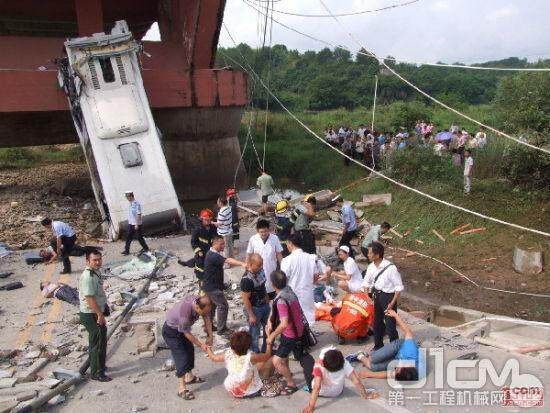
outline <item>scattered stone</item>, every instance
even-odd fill
[[[50,389],[56,388],[55,387],[62,381],[54,378],[50,378],[52,379],[46,379],[39,382],[41,384]]]
[[[173,360],[174,359],[167,359],[164,363],[162,369],[161,367],[161,371],[171,371],[175,370],[175,364]]]
[[[174,295],[174,293],[170,291],[168,291],[161,294],[159,294],[157,298],[160,300],[169,300],[173,299]]]
[[[34,359],[40,357],[42,350],[40,349],[35,349],[26,353],[23,357],[23,359]]]
[[[36,378],[36,373],[46,366],[50,360],[47,358],[38,358],[28,369],[23,372],[17,374],[17,380],[19,383],[23,383],[35,380]]]
[[[148,407],[144,406],[133,406],[131,410],[132,412],[133,413],[139,412],[143,411],[148,410]]]
[[[91,391],[90,390],[89,395],[92,396],[96,397],[101,396],[104,394],[104,391],[100,389],[101,390],[97,390]]]
[[[12,367],[11,369],[0,369],[0,379],[7,378],[11,378],[13,375],[15,371]]]
[[[18,405],[20,403],[16,400],[8,400],[0,402],[0,413],[8,413]]]
[[[47,405],[54,406],[60,404],[64,402],[66,398],[65,395],[61,394],[58,394],[48,401]]]
[[[8,378],[4,378],[0,379],[0,389],[3,389],[10,388],[14,387],[16,382],[17,382],[17,378],[14,378],[10,377]]]

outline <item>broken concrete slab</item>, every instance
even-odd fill
[[[16,375],[18,383],[23,383],[35,380],[36,378],[36,373],[38,372],[48,364],[49,360],[48,358],[37,358],[34,362],[29,368],[22,372],[20,372]]]
[[[15,400],[5,400],[7,401],[0,402],[0,413],[8,413],[14,409],[19,403],[19,401]]]
[[[61,394],[58,394],[48,401],[47,404],[51,406],[55,406],[64,402],[66,398],[65,395]]]
[[[543,270],[543,255],[542,251],[530,251],[522,249],[516,245],[514,252],[513,259],[513,266],[514,270],[518,272],[523,274],[530,275],[540,274]]]
[[[17,381],[17,378],[11,377],[7,378],[4,378],[0,379],[0,389],[4,389],[13,388],[15,385]]]
[[[357,204],[355,206],[359,208],[360,207],[375,205],[390,205],[392,200],[392,193],[385,193],[383,194],[374,194],[366,195],[368,194],[363,195],[363,199],[362,200],[361,205]]]
[[[328,209],[327,214],[331,220],[337,222],[341,222],[341,214],[337,211],[333,211],[329,210]]]
[[[10,378],[14,375],[15,369],[11,368],[7,369],[0,369],[0,379],[6,378]]]
[[[155,324],[139,324],[134,327],[136,335],[136,345],[138,354],[144,353],[152,351],[154,356],[156,348],[155,339],[155,335],[153,329]]]

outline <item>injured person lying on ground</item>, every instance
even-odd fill
[[[386,378],[391,377],[398,381],[415,381],[426,376],[426,366],[424,354],[419,348],[414,338],[412,330],[399,315],[398,313],[391,309],[386,311],[386,316],[395,318],[398,325],[402,330],[404,335],[404,339],[397,339],[386,344],[382,347],[369,353],[361,352],[347,356],[346,359],[351,362],[358,361],[362,363],[367,369],[359,372],[359,377],[363,379],[372,378]]]
[[[40,290],[42,291],[42,295],[46,298],[55,298],[73,305],[78,306],[79,304],[79,295],[77,289],[63,283],[50,283],[43,280],[40,284]]]

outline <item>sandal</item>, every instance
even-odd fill
[[[186,385],[200,383],[204,383],[206,380],[200,377],[195,375],[193,379],[185,382]]]
[[[298,387],[295,386],[293,387],[286,384],[283,388],[280,394],[281,395],[286,396],[291,395],[297,391],[298,391]]]
[[[187,389],[182,392],[178,392],[178,397],[179,397],[185,400],[194,400],[195,398],[194,394],[191,390]]]

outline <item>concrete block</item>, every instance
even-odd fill
[[[0,369],[0,379],[7,378],[11,378],[14,374],[15,370],[12,368],[8,369]]]
[[[513,260],[513,264],[514,270],[520,273],[529,275],[540,274],[543,270],[543,255],[542,251],[532,250],[524,250],[516,246],[514,251]]]
[[[363,207],[371,205],[379,205],[381,204],[390,205],[392,200],[392,194],[390,193],[386,193],[384,194],[376,194],[366,195],[368,194],[363,195],[363,199],[361,204],[360,206],[358,202],[355,206],[359,208],[359,207]]]
[[[11,377],[9,378],[4,378],[0,379],[0,389],[6,389],[14,387],[17,381],[17,378],[13,378]]]
[[[0,413],[8,413],[18,405],[20,403],[16,400],[8,400],[6,401],[0,402]]]

